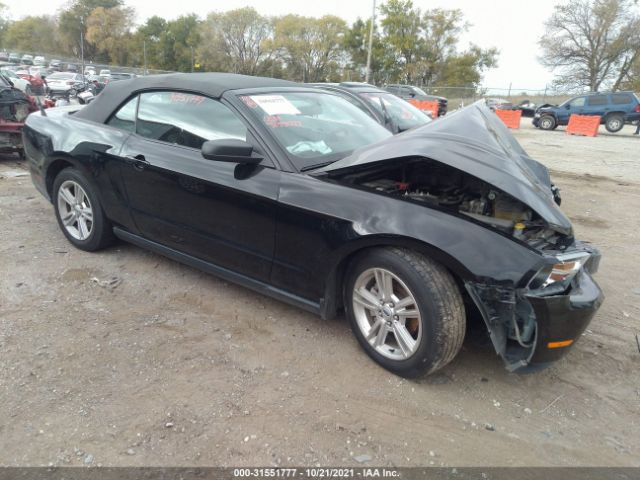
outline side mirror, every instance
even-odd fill
[[[218,140],[212,140],[204,142],[201,149],[202,156],[208,160],[257,165],[262,161],[262,157],[252,155],[253,151],[253,146],[244,140],[234,139],[220,139]]]
[[[570,104],[566,104],[564,108],[568,110],[572,107],[571,106]]]

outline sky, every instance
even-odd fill
[[[466,20],[472,25],[462,39],[462,48],[472,42],[484,48],[496,46],[500,51],[499,66],[485,73],[483,87],[508,89],[511,84],[513,91],[542,89],[551,82],[553,74],[540,65],[537,58],[540,54],[537,42],[544,32],[544,21],[553,13],[553,6],[561,2],[554,0],[539,0],[534,4],[520,0],[414,0],[414,6],[423,9],[437,8],[462,9]],[[224,11],[251,5],[263,15],[280,15],[290,13],[317,17],[327,14],[339,15],[350,23],[359,17],[370,17],[373,0],[226,0],[222,2],[207,0],[182,0],[178,2],[158,0],[125,0],[126,5],[136,9],[136,23],[143,23],[149,16],[158,15],[168,19],[191,13],[204,17],[211,11]],[[68,0],[31,0],[27,2],[7,2],[10,16],[15,20],[39,12],[54,13],[66,4]]]

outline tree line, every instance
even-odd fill
[[[135,11],[121,0],[74,0],[55,15],[30,16],[11,22],[0,12],[0,43],[4,49],[35,54],[65,53],[69,56],[80,57],[82,35],[85,60],[94,62],[173,71],[224,71],[252,75],[261,75],[307,82],[340,81],[364,81],[371,19],[358,19],[351,24],[334,14],[317,18],[295,15],[274,16],[264,15],[250,7],[223,12],[213,12],[202,18],[194,14],[184,15],[170,21],[155,15],[140,25],[134,25]],[[436,8],[425,10],[415,7],[412,0],[388,0],[379,6],[374,27],[372,54],[372,81],[379,83],[403,82],[432,87],[451,85],[478,89],[484,71],[497,65],[499,50],[473,45],[460,49],[460,37],[469,27],[461,10]]]

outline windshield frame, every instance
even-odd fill
[[[290,93],[301,93],[319,95],[329,95],[351,105],[350,103],[338,94],[330,91],[307,87],[269,87],[269,88],[230,90],[221,96],[228,101],[260,135],[267,142],[271,152],[284,171],[303,172],[322,167],[340,160],[350,155],[356,149],[334,154],[329,154],[320,158],[303,159],[290,153],[263,121],[245,104],[241,97],[255,95],[274,95]],[[364,112],[358,110],[361,114],[366,116],[370,121],[385,132],[392,136],[385,128]],[[362,145],[358,148],[373,144]],[[289,169],[284,165],[285,161]]]

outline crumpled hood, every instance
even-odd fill
[[[524,150],[502,122],[483,102],[480,101],[420,127],[357,150],[349,156],[322,169],[317,172],[333,172],[405,157],[425,157],[464,171],[494,186],[526,204],[560,233],[572,234],[571,223],[555,202],[550,188],[551,184],[547,168],[527,155]]]

